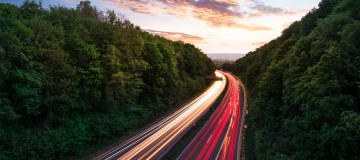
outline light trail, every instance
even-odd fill
[[[245,95],[243,94],[238,94],[244,91],[240,88],[237,81],[231,74],[227,73],[223,73],[229,81],[229,86],[227,91],[224,97],[217,110],[213,114],[208,121],[192,141],[181,154],[177,159],[225,159],[223,160],[232,159],[239,159],[238,153],[240,149],[239,145],[240,137],[240,131],[241,117],[242,117],[240,108],[239,104],[244,104],[239,102],[240,100],[239,95]]]
[[[213,82],[209,88],[198,97],[177,111],[161,120],[157,123],[149,127],[143,131],[132,137],[127,140],[121,144],[110,149],[106,152],[93,159],[102,159],[106,160],[111,159],[157,159],[163,156],[198,120],[205,114],[220,95],[225,88],[226,83],[225,76],[217,70],[215,73],[217,77],[222,77],[223,80]]]

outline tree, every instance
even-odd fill
[[[250,128],[247,137],[255,140],[248,147],[249,153],[255,153],[256,159],[356,159],[358,150],[359,141],[355,135],[357,131],[357,127],[349,127],[350,120],[356,123],[359,110],[359,91],[358,87],[360,62],[359,53],[360,46],[357,38],[359,34],[359,21],[358,17],[360,2],[352,0],[323,0],[319,5],[319,9],[314,9],[299,21],[294,23],[282,32],[281,36],[253,52],[248,53],[245,57],[238,60],[233,64],[228,64],[222,67],[239,75],[246,85],[250,92],[249,109],[252,114],[248,120]],[[352,148],[347,150],[344,148]]]

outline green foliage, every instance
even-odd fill
[[[22,6],[20,6],[20,10],[22,18],[26,19],[30,19],[34,17],[41,16],[44,10],[43,10],[42,6],[41,1],[38,3],[34,0],[25,0]]]
[[[300,21],[294,23],[284,30],[281,36],[232,64],[223,65],[224,69],[229,70],[240,76],[247,86],[250,92],[249,111],[251,115],[251,126],[254,131],[247,134],[254,137],[254,141],[250,146],[248,153],[255,153],[256,159],[359,159],[360,145],[358,129],[360,98],[359,82],[360,58],[359,32],[360,22],[357,16],[360,11],[360,2],[353,0],[323,0],[319,5],[319,9],[313,9]]]
[[[107,139],[126,135],[130,131],[140,128],[156,117],[168,111],[172,110],[185,100],[198,93],[206,87],[204,77],[213,73],[215,67],[209,58],[203,53],[192,45],[181,42],[174,42],[145,32],[128,21],[118,18],[113,11],[99,11],[87,1],[81,1],[75,10],[59,6],[51,6],[49,10],[43,9],[41,3],[31,0],[27,0],[19,7],[9,4],[0,3],[0,154],[0,159],[62,159],[67,156],[76,155],[81,155],[88,146],[99,144]]]

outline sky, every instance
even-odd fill
[[[152,34],[157,34],[166,38],[174,40],[181,40],[188,43],[192,43],[206,53],[246,53],[254,50],[281,35],[282,30],[286,28],[293,22],[301,19],[308,12],[313,8],[317,8],[318,4],[321,0],[91,0],[91,4],[100,10],[114,10],[119,16],[124,17],[136,25]],[[80,0],[41,0],[45,8],[51,5],[60,5],[68,7],[76,7]],[[22,0],[0,0],[0,2],[4,3],[22,4]]]

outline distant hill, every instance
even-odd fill
[[[247,54],[239,53],[207,53],[207,54],[210,59],[218,61],[218,60],[225,61],[235,61],[240,58],[244,57]]]

